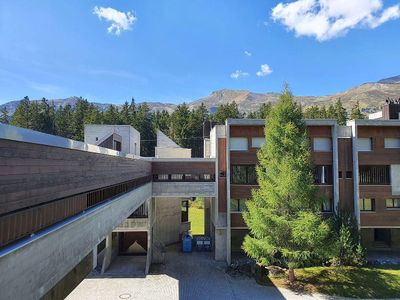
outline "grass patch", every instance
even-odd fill
[[[189,209],[189,220],[191,223],[191,233],[194,235],[203,235],[204,233],[204,208],[198,208],[192,205]]]
[[[330,267],[311,267],[313,268],[297,269],[296,272],[297,282],[291,285],[282,277],[271,278],[274,284],[301,292],[317,292],[328,295],[332,295],[345,297],[362,298],[400,298],[400,268],[376,267],[365,267],[361,268],[351,267],[344,267],[340,268]]]

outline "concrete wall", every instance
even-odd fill
[[[216,228],[215,230],[214,245],[215,256],[215,260],[220,261],[226,261],[227,253],[227,232],[226,228],[224,229],[220,229]]]
[[[42,300],[59,299],[63,299],[76,288],[79,284],[93,269],[93,266],[92,251],[59,282],[49,291],[40,299]]]
[[[112,134],[115,133],[121,136],[122,140],[121,145],[121,152],[134,154],[135,155],[140,155],[140,133],[135,129],[131,126],[127,125],[85,125],[84,132],[84,141],[89,144],[98,145],[103,140],[108,137]],[[96,142],[96,138],[98,139]]]
[[[158,158],[190,158],[191,156],[191,149],[183,148],[171,148],[155,147],[155,157]]]
[[[153,182],[153,196],[158,197],[215,197],[215,182]]]
[[[155,200],[155,222],[153,234],[153,239],[155,243],[161,243],[165,245],[171,244],[179,241],[179,235],[181,231],[181,204],[182,198],[168,198],[157,197]]]
[[[28,239],[10,247],[3,248],[0,253],[0,269],[2,273],[0,283],[1,299],[37,299],[43,296],[61,280],[92,251],[94,247],[146,200],[151,196],[151,184],[147,184],[132,191],[96,207],[36,234]]]

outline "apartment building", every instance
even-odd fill
[[[305,120],[309,136],[311,153],[315,168],[315,184],[324,200],[321,209],[321,214],[328,216],[340,209],[346,209],[354,211],[361,233],[363,245],[372,250],[400,249],[400,119],[389,119],[348,121],[347,126],[340,126],[333,120]],[[215,125],[205,137],[205,154],[216,159],[216,182],[217,190],[215,199],[211,204],[211,232],[215,242],[215,259],[229,262],[232,256],[241,252],[241,246],[244,236],[249,232],[241,214],[246,208],[246,202],[251,196],[251,190],[257,188],[256,165],[258,161],[256,152],[265,141],[264,130],[265,120],[249,119],[228,119],[224,125]],[[399,109],[400,104],[392,102],[384,106],[385,116],[397,116],[390,111]]]

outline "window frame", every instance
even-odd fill
[[[375,198],[359,198],[359,208],[360,212],[375,212]],[[371,202],[371,208],[370,210],[366,209],[365,208],[365,200],[370,200]]]
[[[333,147],[332,138],[330,137],[313,137],[313,145],[312,143],[313,148],[313,152],[331,152],[333,151]],[[328,140],[329,142],[329,148],[328,150],[324,149],[317,149],[316,146],[316,141],[318,141],[319,140]]]
[[[230,212],[233,213],[242,213],[247,210],[245,202],[246,204],[247,199],[243,198],[231,198],[230,201]],[[236,204],[237,209],[232,209],[232,202],[235,201],[236,201],[237,205]]]
[[[255,149],[259,149],[264,145],[266,144],[266,141],[265,137],[252,137],[251,140],[251,147]],[[263,140],[261,141],[263,142],[259,143],[259,147],[258,144],[257,142],[256,145],[255,145],[254,141],[256,140]]]
[[[237,151],[244,152],[249,150],[249,146],[248,139],[247,137],[231,137],[230,139],[229,146],[229,150],[232,151]],[[237,148],[233,148],[232,145],[234,145],[233,141],[238,141],[241,140],[242,142],[246,142],[244,144],[246,145],[245,149],[236,147]]]
[[[332,165],[315,165],[314,172],[314,184],[317,185],[332,185],[333,183],[333,175],[332,173],[333,169]],[[324,174],[324,178],[322,178],[322,174]],[[319,175],[321,175],[320,181],[319,179]],[[321,171],[319,171],[319,168],[321,168]]]
[[[373,141],[372,137],[358,137],[357,140],[357,145],[356,143],[357,149],[357,151],[360,152],[368,152],[373,151]],[[368,151],[367,149],[362,149],[360,148],[360,144],[359,142],[363,140],[369,140],[369,147]]]
[[[246,185],[258,185],[257,180],[256,165],[252,165],[246,164],[248,165],[243,164],[239,164],[237,165],[231,165],[231,174],[230,182],[231,184]],[[237,168],[244,168],[245,175],[244,181],[241,180],[241,182],[237,181],[234,181],[235,175],[237,174],[234,170]],[[255,178],[254,176],[255,181],[249,181],[249,175],[251,174],[249,171],[250,168],[254,168],[254,172]]]
[[[385,205],[386,209],[391,210],[400,210],[400,198],[386,198],[385,201]],[[388,200],[392,202],[392,206],[388,206],[387,203],[388,205]],[[397,206],[395,206],[395,202],[397,202]]]
[[[329,213],[333,212],[333,199],[328,197],[326,197],[323,200],[322,204],[321,202],[321,212],[324,213]],[[328,201],[329,201],[329,208],[327,211],[325,208],[325,202]]]
[[[387,149],[400,149],[400,137],[388,137],[384,138],[384,148]],[[396,140],[398,144],[394,146],[388,146],[387,143],[388,145],[388,140]]]

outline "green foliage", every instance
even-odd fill
[[[212,120],[216,122],[221,125],[225,124],[226,119],[231,118],[243,118],[243,116],[239,111],[238,107],[235,101],[233,101],[233,102],[225,104],[220,105],[214,115],[212,115]]]
[[[243,248],[248,255],[264,265],[276,262],[277,253],[283,257],[290,268],[303,265],[316,258],[325,255],[323,246],[329,234],[329,227],[318,213],[322,202],[316,196],[316,190],[313,184],[312,165],[306,128],[300,106],[293,101],[293,96],[286,86],[278,104],[272,109],[266,122],[265,130],[266,142],[258,153],[259,164],[257,170],[259,189],[253,191],[253,196],[247,203],[248,211],[244,213],[244,219],[250,230],[250,235],[246,236]]]
[[[7,124],[9,123],[9,120],[8,111],[6,107],[7,106],[3,106],[0,110],[0,123]]]
[[[361,246],[359,233],[356,220],[354,214],[350,211],[346,210],[342,210],[332,217],[331,223],[332,233],[332,240],[331,257],[332,255],[331,263],[335,266],[361,266],[365,264],[365,249]]]
[[[338,99],[335,103],[328,106],[328,108],[327,109],[325,105],[321,106],[312,106],[307,108],[304,112],[304,118],[307,119],[332,119],[337,121],[339,125],[345,125],[347,120],[348,120],[346,109],[344,108],[340,99]]]
[[[354,105],[351,110],[350,119],[354,120],[361,119],[365,119],[366,117],[361,111],[359,103],[359,101],[357,101]]]

